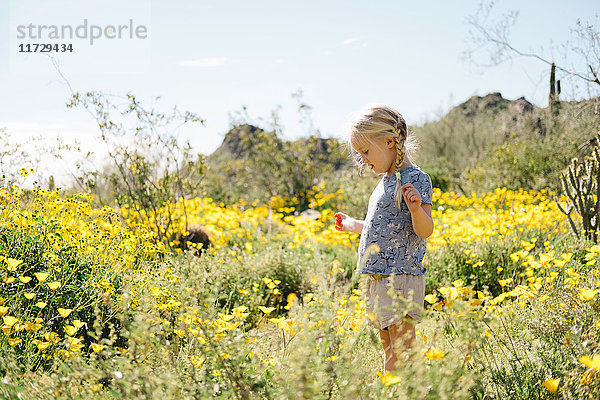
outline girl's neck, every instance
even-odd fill
[[[400,172],[409,167],[414,165],[411,160],[410,160],[407,158],[406,157],[400,167],[399,171],[397,172]],[[394,173],[388,174],[387,172],[385,176],[389,176],[394,175]]]

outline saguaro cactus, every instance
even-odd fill
[[[582,162],[578,162],[575,158],[565,172],[561,174],[561,178],[563,190],[569,200],[567,206],[563,207],[557,200],[556,202],[560,211],[567,215],[571,228],[578,238],[580,237],[579,231],[570,213],[574,210],[581,216],[581,227],[584,237],[597,243],[600,214],[600,154],[599,150],[600,142],[600,132],[599,132],[594,143],[591,156],[586,157]]]
[[[559,97],[561,92],[560,80],[555,80],[556,72],[556,68],[555,63],[552,63],[551,66],[550,82],[549,101],[549,105],[553,116],[558,114],[560,109],[560,101]]]
[[[561,89],[560,80],[556,80],[556,68],[555,63],[551,63],[550,83],[549,98],[548,102],[547,121],[547,126],[546,130],[551,133],[556,130],[557,126],[557,118],[560,112],[561,107],[560,98]]]

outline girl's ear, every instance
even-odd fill
[[[387,144],[388,148],[392,148],[395,144],[395,140],[393,138],[389,137],[386,140],[386,146]]]

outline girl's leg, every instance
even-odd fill
[[[390,330],[384,330],[380,329],[380,336],[385,355],[384,366],[384,371],[389,372],[395,369],[396,361],[396,356],[393,347],[392,341],[390,335]]]
[[[393,364],[391,363],[389,371],[396,370],[396,362],[398,357],[402,352],[411,350],[413,346],[415,338],[415,330],[414,319],[408,315],[406,318],[399,322],[388,327],[389,338],[393,354]],[[386,371],[388,370],[386,365]]]
[[[393,348],[398,350],[407,349],[407,350],[411,349],[414,343],[415,339],[415,322],[413,318],[407,315],[403,320],[397,323],[392,325],[389,328],[388,327]]]

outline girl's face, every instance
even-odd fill
[[[377,175],[383,174],[390,175],[395,172],[395,165],[394,165],[397,154],[394,138],[388,137],[378,141],[377,144],[367,143],[356,149],[361,156],[363,164],[368,164]]]

